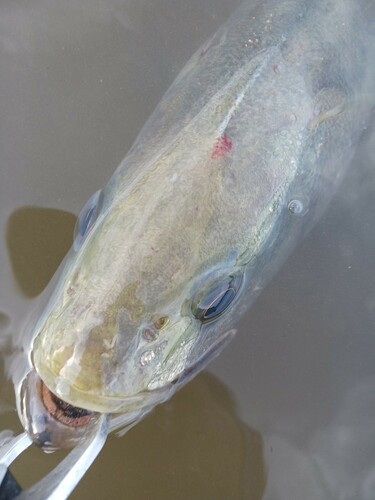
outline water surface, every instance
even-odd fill
[[[373,499],[375,488],[375,362],[375,229],[375,166],[374,162],[375,136],[373,127],[368,130],[343,185],[325,215],[241,321],[236,339],[208,370],[121,439],[111,435],[104,450],[71,498],[256,499],[280,500]],[[0,228],[0,336],[21,334],[35,307],[35,298],[40,294],[71,242],[71,236],[76,214],[89,196],[105,184],[166,89],[190,55],[225,20],[239,2],[220,0],[174,2],[170,0],[4,0],[0,6]],[[56,464],[62,455],[48,455],[31,448],[12,469],[24,488]],[[0,427],[20,430],[10,383],[1,383]]]

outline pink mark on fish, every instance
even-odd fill
[[[211,156],[212,159],[217,159],[226,155],[230,152],[233,146],[232,142],[229,138],[225,132],[223,135],[216,140]]]

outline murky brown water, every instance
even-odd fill
[[[324,217],[241,321],[238,336],[214,365],[122,438],[111,436],[97,460],[71,498],[255,499],[282,500],[375,499],[375,332],[375,190],[374,133],[370,129],[342,187]],[[184,62],[207,36],[215,30],[239,2],[228,1],[114,0],[4,0],[0,6],[0,225],[0,335],[18,334],[35,306],[32,298],[40,294],[71,242],[74,216],[91,193],[103,186],[128,149],[139,130]],[[32,448],[12,468],[24,488],[57,463],[61,455],[46,455]],[[0,428],[20,430],[10,383],[1,384]]]

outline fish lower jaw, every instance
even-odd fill
[[[93,412],[106,413],[128,413],[145,410],[165,401],[174,393],[176,389],[172,383],[162,388],[151,391],[142,391],[135,395],[124,395],[124,396],[109,394],[105,394],[103,390],[97,389],[87,390],[83,390],[75,384],[55,373],[46,366],[42,365],[34,368],[43,382],[47,386],[49,390],[59,398],[73,406],[85,409]]]

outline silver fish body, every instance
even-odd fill
[[[75,248],[71,250],[53,296],[35,328],[32,355],[34,367],[46,385],[57,396],[72,405],[100,412],[133,412],[165,400],[180,385],[202,368],[233,336],[227,333],[239,315],[247,308],[326,207],[350,161],[374,103],[374,33],[369,9],[374,10],[369,2],[354,0],[267,0],[254,5],[247,1],[189,61],[160,103],[106,187],[81,214]]]

